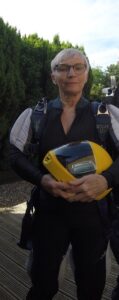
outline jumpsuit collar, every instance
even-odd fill
[[[81,110],[79,109],[84,109],[87,105],[89,102],[86,98],[82,96],[76,106],[76,111]],[[60,97],[57,97],[53,102],[53,107],[59,110],[62,110],[63,108],[63,107]]]

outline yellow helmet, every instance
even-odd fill
[[[86,175],[94,173],[100,174],[104,171],[109,167],[110,167],[112,163],[112,159],[108,153],[104,148],[97,144],[93,142],[89,141],[85,141],[79,142],[73,142],[54,149],[48,152],[45,156],[43,160],[43,164],[46,168],[58,181],[67,182],[71,181],[75,178],[79,178],[83,176],[84,175]],[[111,190],[112,189],[108,189],[98,197],[97,196],[97,200],[101,199],[107,195]]]

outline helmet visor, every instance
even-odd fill
[[[74,142],[55,149],[53,150],[56,157],[65,168],[74,176],[79,178],[81,176],[91,173],[95,173],[96,171],[96,165],[94,155],[91,147],[89,143],[87,142]]]

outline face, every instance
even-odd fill
[[[60,61],[59,65],[57,65],[55,69],[52,73],[52,79],[55,85],[56,84],[58,86],[60,94],[64,93],[63,94],[71,96],[80,94],[81,93],[82,93],[83,88],[87,80],[88,74],[86,63],[83,57],[78,55],[75,55],[75,56],[64,58]]]

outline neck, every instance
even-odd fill
[[[68,95],[65,95],[61,93],[60,92],[60,96],[61,102],[62,102],[64,106],[71,107],[75,107],[80,100],[80,99],[82,95],[82,93],[75,95],[70,95],[72,94]]]

